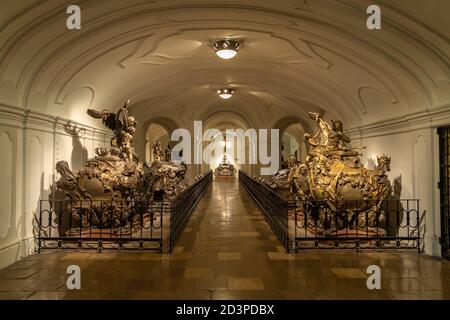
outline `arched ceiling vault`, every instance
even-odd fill
[[[275,1],[243,0],[228,5],[216,0],[155,1],[133,0],[78,0],[82,13],[82,30],[70,31],[65,28],[66,8],[72,2],[64,0],[44,1],[27,0],[19,4],[10,3],[6,16],[0,16],[0,103],[46,112],[93,124],[83,112],[89,107],[117,108],[128,98],[132,100],[132,112],[142,124],[152,118],[171,117],[181,126],[189,126],[193,120],[202,120],[221,112],[236,112],[252,126],[261,127],[273,126],[287,116],[308,120],[307,111],[315,111],[330,117],[343,119],[347,126],[355,126],[418,111],[444,106],[450,104],[449,39],[450,26],[444,13],[450,10],[450,1],[432,0],[425,8],[422,1],[377,1],[382,8],[382,30],[369,31],[366,27],[366,7],[374,1],[339,0],[333,1],[279,0]],[[229,61],[220,60],[211,49],[212,40],[225,37],[240,39],[244,43],[237,57]],[[236,88],[236,95],[228,101],[221,101],[214,92],[223,85]],[[411,7],[423,7],[423,13]]]

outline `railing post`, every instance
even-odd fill
[[[416,223],[417,231],[417,236],[418,238],[417,243],[418,249],[418,253],[421,254],[421,234],[420,236],[421,230],[421,225],[422,217],[420,214],[420,207],[419,200],[416,201],[417,207],[417,225]]]
[[[39,214],[38,231],[38,253],[42,252],[41,251],[41,237],[42,219],[42,200],[39,200]],[[48,210],[51,211],[51,210],[52,209]]]
[[[296,239],[297,219],[297,211],[295,206],[288,206],[287,209],[287,217],[288,237],[289,237],[288,242],[290,250],[288,250],[292,253],[296,253]],[[289,219],[289,210],[293,208],[294,219]]]
[[[161,252],[163,253],[167,253],[171,252],[172,248],[171,237],[171,210],[172,208],[171,203],[163,202],[161,202],[161,235],[162,239],[161,246]]]

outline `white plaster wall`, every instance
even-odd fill
[[[388,174],[391,184],[396,179],[401,178],[401,199],[420,199],[420,211],[425,213],[423,236],[423,247],[426,254],[437,256],[441,256],[441,250],[439,242],[440,232],[440,216],[439,191],[437,186],[439,179],[439,151],[437,131],[436,127],[450,125],[450,107],[448,106],[433,114],[428,113],[411,120],[399,119],[361,128],[350,129],[349,133],[353,140],[353,146],[365,146],[366,148],[361,150],[363,164],[369,168],[376,164],[376,156],[384,153],[391,157],[391,170]]]
[[[22,180],[24,176],[22,168],[23,166],[23,131],[12,126],[6,126],[0,123],[0,136],[2,137],[1,148],[0,167],[2,179],[0,186],[1,201],[1,223],[8,225],[7,232],[0,235],[0,268],[4,267],[20,258],[20,238],[19,231],[22,219],[25,215],[18,214],[22,209],[22,202],[18,195],[23,194],[22,186],[24,185]],[[0,118],[2,122],[7,119]]]
[[[72,123],[79,129],[83,129],[79,137],[72,136],[65,131],[63,126],[67,124],[69,120],[32,112],[14,107],[0,104],[0,249],[0,269],[26,256],[35,252],[35,218],[39,211],[39,200],[47,200],[52,183],[59,178],[54,169],[56,162],[60,160],[67,160],[72,169],[76,170],[85,163],[88,156],[92,156],[95,148],[109,144],[109,133],[105,130]]]
[[[412,135],[408,133],[373,137],[363,139],[362,144],[367,148],[362,151],[362,160],[364,165],[369,168],[373,167],[373,165],[377,163],[377,156],[380,156],[384,153],[391,157],[391,171],[387,173],[391,182],[395,179],[401,179],[402,189],[401,198],[415,198],[417,195],[414,189],[414,148]]]

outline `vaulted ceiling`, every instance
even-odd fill
[[[66,28],[66,8],[73,2],[64,0],[23,0],[9,3],[0,14],[0,103],[62,116],[91,124],[84,111],[90,107],[116,109],[127,99],[131,99],[133,112],[141,123],[165,116],[181,127],[191,126],[193,120],[208,120],[212,123],[226,122],[255,127],[271,127],[287,116],[307,120],[307,111],[318,111],[327,117],[343,119],[348,127],[449,105],[450,101],[449,41],[450,25],[447,15],[450,10],[450,0],[421,1],[307,0],[246,0],[227,2],[213,0],[157,1],[131,0],[80,0],[82,19],[81,30],[71,31]],[[211,42],[219,38],[240,39],[243,44],[237,56],[230,60],[222,60],[215,55]],[[382,30],[366,29],[366,8],[374,2],[382,7]],[[226,86],[236,88],[234,98],[221,100],[214,90]]]

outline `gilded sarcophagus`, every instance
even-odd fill
[[[383,201],[390,198],[392,191],[391,185],[386,173],[390,170],[390,157],[383,155],[377,158],[379,164],[373,169],[366,169],[361,162],[359,153],[348,146],[350,139],[343,133],[342,121],[332,121],[332,125],[328,124],[316,113],[309,113],[310,117],[317,123],[318,131],[314,134],[305,133],[304,140],[309,150],[306,162],[296,164],[291,168],[288,179],[291,192],[298,203],[299,211],[303,214],[311,214],[311,220],[317,222],[327,231],[335,231],[341,229],[351,229],[363,225],[369,228],[386,231],[386,210],[382,208]]]

